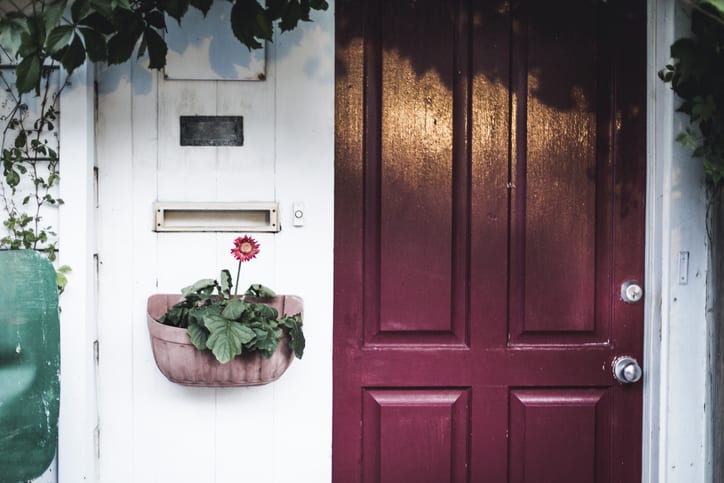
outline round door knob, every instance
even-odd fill
[[[622,384],[627,384],[634,383],[640,380],[642,376],[642,370],[638,362],[634,358],[627,356],[623,356],[616,359],[613,364],[613,370],[615,378]]]
[[[621,299],[626,303],[630,304],[634,304],[640,301],[643,297],[643,289],[640,284],[636,281],[631,280],[623,283],[621,287]]]

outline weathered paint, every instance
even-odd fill
[[[0,251],[0,358],[0,481],[7,482],[32,479],[42,474],[54,458],[57,446],[60,393],[60,351],[58,305],[58,296],[54,271],[49,261],[35,251],[19,250],[15,251]]]

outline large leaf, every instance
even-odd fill
[[[206,345],[212,352],[220,363],[227,363],[242,352],[242,345],[251,341],[255,336],[254,332],[250,329],[236,322],[228,320],[222,317],[213,315],[208,315],[204,320],[206,327],[209,328],[210,332]]]
[[[81,27],[79,30],[83,37],[88,57],[93,62],[105,61],[107,57],[107,44],[104,36],[97,31],[91,28]]]
[[[61,59],[61,63],[68,73],[72,72],[78,67],[84,63],[86,55],[85,53],[85,49],[80,38],[76,35],[71,43],[66,50]]]
[[[234,4],[231,11],[231,24],[234,35],[245,45],[250,49],[260,48],[262,45],[255,37],[255,31],[257,27],[256,23],[257,15],[264,12],[260,4],[253,0],[237,0]]]
[[[49,31],[58,24],[64,12],[67,5],[67,0],[50,0],[45,5],[45,9],[43,10],[42,15],[46,32]]]
[[[71,7],[71,16],[74,23],[78,23],[81,19],[87,15],[90,10],[91,6],[91,0],[75,0]]]
[[[21,44],[21,37],[23,33],[29,33],[29,28],[26,18],[17,12],[12,12],[0,18],[0,43],[8,52],[11,56],[15,56]]]
[[[149,56],[149,63],[148,67],[152,69],[160,69],[164,67],[166,63],[167,46],[163,38],[152,28],[147,28],[144,32],[143,40],[147,44]]]
[[[33,55],[33,56],[24,58],[18,65],[16,71],[16,83],[19,93],[27,93],[39,86],[41,62],[38,56]]]
[[[187,332],[192,343],[198,350],[205,350],[207,346],[208,333],[203,327],[196,323],[190,323],[187,328]]]
[[[46,47],[49,53],[52,55],[58,52],[69,44],[73,35],[73,27],[69,25],[61,25],[52,29],[46,39]]]
[[[227,303],[222,313],[223,317],[229,320],[239,320],[243,313],[246,308],[246,304],[241,301],[237,299],[235,299],[227,302]]]

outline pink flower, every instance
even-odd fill
[[[231,254],[240,262],[248,261],[256,257],[260,250],[259,247],[259,243],[254,239],[247,235],[236,238],[234,241],[234,248],[231,249]]]

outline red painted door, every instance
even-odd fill
[[[623,354],[642,360],[643,306],[621,301],[621,283],[644,278],[645,123],[645,0],[521,0],[507,1],[459,0],[338,0],[337,8],[336,167],[333,475],[334,483],[526,482],[531,483],[637,482],[641,478],[642,382],[623,386],[613,379],[612,361]]]

